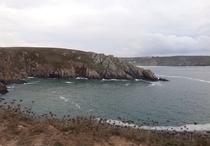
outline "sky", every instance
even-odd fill
[[[19,46],[57,47],[64,48],[74,49],[99,53],[103,53],[107,55],[111,54],[118,57],[162,56],[183,55],[210,55],[210,0],[43,0],[0,0],[0,46],[4,47]]]

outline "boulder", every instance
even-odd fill
[[[168,79],[162,78],[158,78],[159,81],[170,81]]]
[[[23,79],[11,79],[7,81],[7,84],[19,84],[28,83]]]
[[[6,85],[0,82],[0,94],[6,94],[8,91],[6,86],[4,86]]]
[[[158,79],[155,75],[151,70],[143,70],[143,73],[144,79],[154,81],[158,81]]]
[[[94,70],[88,69],[86,69],[86,77],[90,79],[100,79],[100,75]]]

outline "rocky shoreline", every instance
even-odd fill
[[[120,59],[111,55],[98,54],[93,52],[87,52],[75,50],[54,48],[27,47],[10,47],[12,48],[4,47],[0,47],[0,83],[0,93],[4,94],[8,92],[6,88],[5,88],[7,84],[16,83],[24,83],[28,76],[32,77],[55,78],[71,78],[84,77],[90,79],[126,79],[130,80],[139,79],[153,81],[157,81],[159,80],[151,70],[146,70],[142,68],[139,68]]]

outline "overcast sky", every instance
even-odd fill
[[[37,46],[58,47],[69,48],[87,51],[91,51],[99,53],[112,54],[119,57],[123,56],[127,57],[142,56],[155,56],[178,55],[210,55],[210,0],[0,0],[0,46]]]

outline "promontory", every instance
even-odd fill
[[[151,70],[146,70],[142,68],[139,68],[120,59],[111,55],[98,54],[93,52],[87,52],[69,49],[55,48],[33,47],[0,47],[0,93],[6,93],[5,87],[3,85],[14,83],[24,83],[26,78],[31,77],[56,78],[69,78],[84,77],[90,79],[127,79],[129,80],[138,79],[154,81],[158,81],[158,79],[155,75]]]

